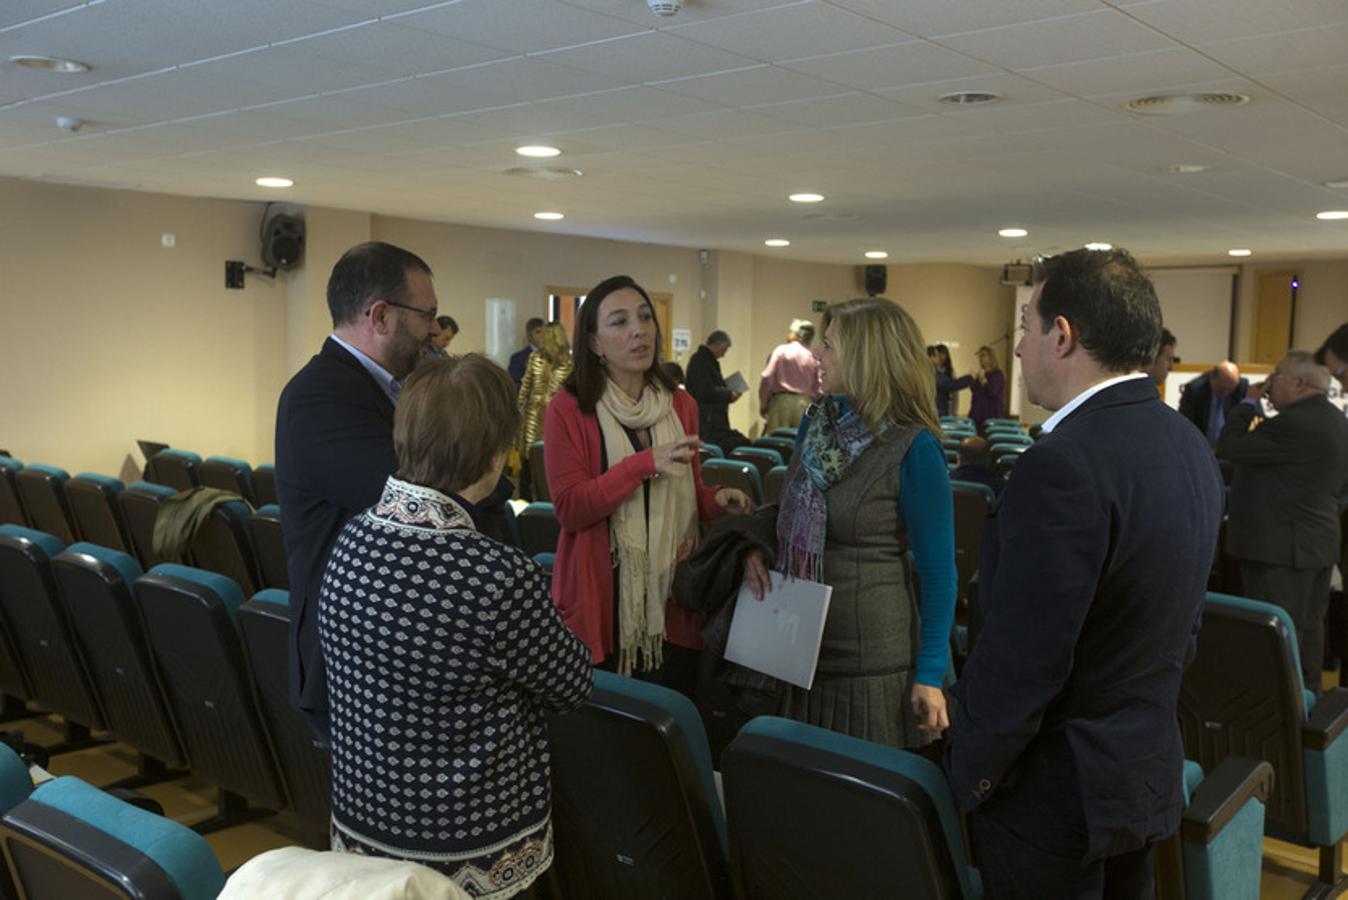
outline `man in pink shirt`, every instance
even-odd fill
[[[809,320],[796,319],[791,323],[788,341],[774,349],[762,374],[759,388],[760,412],[766,419],[764,434],[781,427],[797,428],[808,405],[821,394],[818,362],[810,349],[816,328]]]

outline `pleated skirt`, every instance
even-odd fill
[[[934,737],[918,730],[916,716],[913,712],[910,695],[914,679],[914,669],[906,668],[894,673],[859,676],[817,673],[812,687],[809,691],[782,682],[779,696],[778,715],[808,724],[901,749],[917,749],[929,743]]]

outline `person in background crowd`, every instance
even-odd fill
[[[1029,401],[1052,412],[1037,442],[1021,456],[980,541],[979,600],[984,625],[952,693],[956,702],[945,762],[954,796],[964,809],[989,900],[1152,896],[1152,845],[1176,831],[1185,800],[1179,775],[1184,758],[1176,711],[1182,672],[1194,652],[1224,497],[1218,463],[1200,434],[1162,402],[1142,369],[1155,359],[1163,325],[1154,289],[1129,253],[1079,250],[1045,260],[1022,322],[1023,334],[1017,348]]]
[[[550,403],[544,421],[544,447],[550,492],[561,528],[551,590],[568,626],[587,644],[595,666],[659,682],[692,696],[701,642],[701,619],[669,601],[675,564],[690,554],[699,540],[699,524],[728,512],[749,512],[751,500],[740,490],[702,485],[696,403],[669,378],[659,361],[660,332],[649,295],[628,276],[614,276],[589,291],[575,324],[572,375]]]
[[[1211,447],[1215,447],[1228,415],[1244,399],[1249,388],[1248,379],[1242,377],[1236,364],[1227,360],[1183,385],[1179,403],[1179,412],[1187,418],[1205,434]]]
[[[508,370],[517,387],[521,384],[531,355],[537,350],[545,322],[542,318],[532,317],[526,323],[525,330],[528,344],[510,356]]]
[[[538,349],[531,355],[517,395],[517,406],[521,419],[517,445],[522,467],[520,483],[522,492],[531,494],[529,447],[542,437],[544,415],[548,405],[572,371],[571,353],[565,328],[559,323],[550,323],[541,330]]]
[[[1335,330],[1315,353],[1315,362],[1326,367],[1339,384],[1341,391],[1348,391],[1348,322]]]
[[[788,576],[828,584],[832,590],[815,679],[810,690],[782,683],[777,714],[893,747],[920,748],[949,725],[942,682],[947,668],[957,589],[953,529],[953,501],[920,330],[906,311],[886,298],[866,298],[830,306],[823,319],[824,339],[816,350],[825,398],[812,405],[800,428],[796,452],[777,508],[775,570]],[[770,585],[764,553],[754,549],[745,557],[745,580],[760,600]],[[914,587],[914,573],[921,582],[920,600]]]
[[[524,892],[551,865],[553,849],[546,712],[577,709],[592,691],[593,672],[585,645],[566,627],[551,601],[545,571],[521,552],[479,532],[475,519],[477,507],[497,486],[518,425],[509,375],[488,357],[475,354],[427,363],[406,380],[392,427],[398,470],[386,480],[378,502],[346,523],[333,549],[319,599],[319,628],[330,688],[332,725],[332,849],[351,853],[416,861],[445,873],[471,896],[504,900]]]
[[[749,442],[749,438],[730,427],[727,408],[741,396],[726,385],[719,363],[731,346],[731,339],[726,332],[717,329],[709,335],[706,342],[690,357],[687,368],[686,390],[697,403],[699,419],[698,433],[703,441],[717,444],[726,455]]]
[[[977,351],[979,370],[973,374],[973,381],[970,387],[971,392],[970,417],[977,427],[989,418],[1001,418],[1005,416],[1005,400],[1006,378],[998,363],[995,353],[990,347],[984,346]]]
[[[927,354],[935,374],[935,403],[938,416],[950,415],[954,414],[954,392],[970,387],[973,382],[973,376],[967,375],[955,379],[949,349],[945,343],[927,347]]]
[[[1164,396],[1164,386],[1168,375],[1172,371],[1177,360],[1175,354],[1177,339],[1175,335],[1166,328],[1163,328],[1160,349],[1150,365],[1144,368],[1144,372],[1150,377],[1160,393]]]
[[[990,488],[999,496],[1005,484],[1004,479],[995,471],[989,442],[983,437],[967,437],[960,442],[957,459],[958,466],[949,473],[950,481],[962,481],[982,484]]]
[[[811,350],[816,327],[809,320],[797,319],[791,323],[787,342],[774,349],[762,374],[759,387],[759,413],[765,417],[764,433],[768,434],[780,427],[798,428],[803,414],[810,403],[821,395],[818,362]]]
[[[451,317],[447,315],[437,317],[437,323],[440,328],[440,333],[432,338],[431,345],[427,350],[425,356],[426,361],[448,357],[447,347],[457,334],[459,330],[457,322]]]

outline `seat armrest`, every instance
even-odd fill
[[[1182,814],[1181,835],[1185,843],[1207,844],[1216,839],[1223,829],[1251,798],[1266,802],[1273,785],[1273,769],[1269,763],[1231,755],[1223,761],[1200,784]]]
[[[1317,703],[1302,728],[1302,744],[1304,749],[1324,752],[1348,726],[1348,689],[1336,688],[1326,693]]]
[[[162,817],[164,813],[163,807],[158,801],[151,797],[134,790],[125,788],[111,788],[104,792],[128,804]]]

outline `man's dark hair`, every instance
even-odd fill
[[[638,293],[650,309],[655,326],[654,351],[651,367],[645,373],[646,384],[661,386],[672,393],[678,389],[678,385],[663,366],[660,357],[662,337],[654,306],[647,292],[629,276],[619,275],[604,280],[588,292],[578,311],[574,325],[573,348],[573,371],[564,384],[565,388],[577,397],[582,413],[593,413],[606,388],[607,375],[599,357],[590,347],[591,337],[596,333],[599,309],[606,296],[623,289],[631,289]]]
[[[1158,345],[1157,352],[1158,356],[1162,349],[1168,346],[1173,348],[1177,343],[1177,337],[1167,328],[1163,327],[1161,338]]]
[[[730,336],[724,331],[718,329],[709,334],[703,345],[709,347],[714,344],[725,343],[731,343]]]
[[[803,324],[797,330],[797,337],[799,342],[805,346],[809,346],[812,342],[815,335],[815,327],[811,324]]]
[[[437,317],[437,323],[442,330],[451,330],[456,336],[460,330],[457,322],[451,316],[445,315]]]
[[[1348,322],[1337,328],[1324,342],[1314,355],[1314,361],[1320,365],[1326,365],[1326,352],[1331,351],[1341,360],[1348,360]]]
[[[407,277],[408,270],[418,270],[431,277],[432,271],[426,262],[411,252],[384,242],[368,242],[354,246],[345,252],[333,268],[327,286],[327,301],[334,327],[351,324],[375,301],[381,299],[396,303],[406,303],[408,298]]]
[[[1158,352],[1163,330],[1161,311],[1153,286],[1127,251],[1118,249],[1107,251],[1079,249],[1046,259],[1039,265],[1038,274],[1042,287],[1038,302],[1041,330],[1047,333],[1058,316],[1067,319],[1079,336],[1080,342],[1091,357],[1107,371],[1126,372],[1146,366],[1154,360]]]
[[[526,337],[536,329],[545,325],[546,323],[544,319],[539,317],[533,317],[528,319],[525,325],[525,331]]]
[[[968,437],[960,442],[957,452],[959,466],[981,467],[990,469],[992,465],[992,460],[989,441],[981,437]]]

